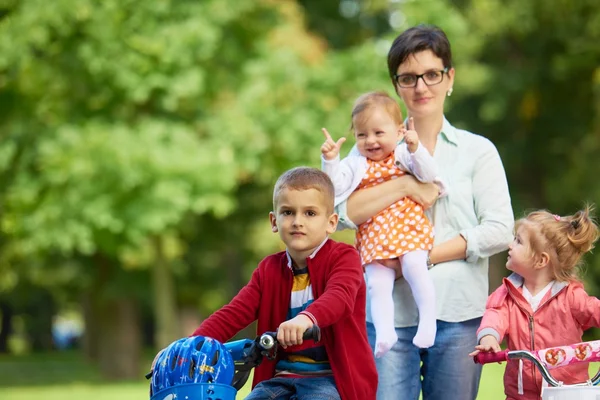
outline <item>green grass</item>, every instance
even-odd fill
[[[67,352],[40,355],[16,356],[0,356],[0,399],[23,400],[62,400],[66,398],[94,400],[125,400],[148,399],[148,383],[143,377],[144,371],[140,371],[140,380],[119,383],[103,381],[98,372],[93,366],[85,362],[78,353]],[[504,364],[489,364],[484,367],[478,399],[491,400],[504,400],[502,377]],[[250,381],[238,394],[238,399],[242,399],[248,394]],[[595,363],[589,369],[595,373],[599,363]],[[151,362],[149,358],[147,366]]]

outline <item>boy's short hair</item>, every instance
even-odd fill
[[[322,193],[325,198],[327,211],[332,213],[334,209],[335,192],[333,184],[331,180],[327,174],[320,170],[315,168],[301,166],[289,170],[283,173],[278,179],[274,187],[273,198],[273,209],[277,210],[277,204],[280,192],[284,189],[300,190],[315,189]]]

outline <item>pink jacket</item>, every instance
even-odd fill
[[[550,347],[574,344],[582,341],[582,332],[588,328],[600,326],[600,300],[587,294],[580,282],[555,282],[550,290],[543,299],[535,313],[522,294],[523,278],[514,273],[509,277],[504,279],[502,285],[489,296],[483,318],[478,333],[478,341],[485,335],[492,334],[500,343],[506,335],[508,350],[539,350]],[[537,400],[541,399],[542,378],[540,373],[530,361],[509,360],[505,369],[504,380],[505,393],[508,399],[526,399]],[[550,370],[554,378],[567,384],[583,382],[589,379],[587,362],[572,365]]]

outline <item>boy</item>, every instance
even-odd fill
[[[264,360],[254,371],[253,389],[247,400],[272,398],[272,393],[279,393],[278,399],[288,399],[294,395],[299,399],[308,398],[318,394],[325,398],[349,400],[375,400],[377,376],[374,360],[366,335],[365,312],[366,290],[360,258],[354,247],[331,240],[327,237],[337,229],[338,216],[334,212],[334,188],[328,176],[320,170],[306,167],[298,167],[284,173],[275,184],[273,199],[273,210],[270,214],[272,232],[278,232],[288,250],[268,256],[262,260],[253,274],[249,283],[226,305],[206,319],[193,334],[207,336],[225,342],[256,319],[258,332],[278,330],[278,341],[283,346],[276,361]],[[316,323],[322,331],[322,342],[302,341],[302,334]]]

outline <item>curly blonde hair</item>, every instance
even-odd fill
[[[587,204],[583,209],[571,216],[559,216],[544,210],[535,211],[516,221],[515,230],[525,226],[534,232],[530,237],[530,255],[534,258],[544,252],[548,254],[553,275],[555,280],[562,281],[577,280],[582,255],[592,250],[599,236],[599,228],[593,217],[593,206]]]

